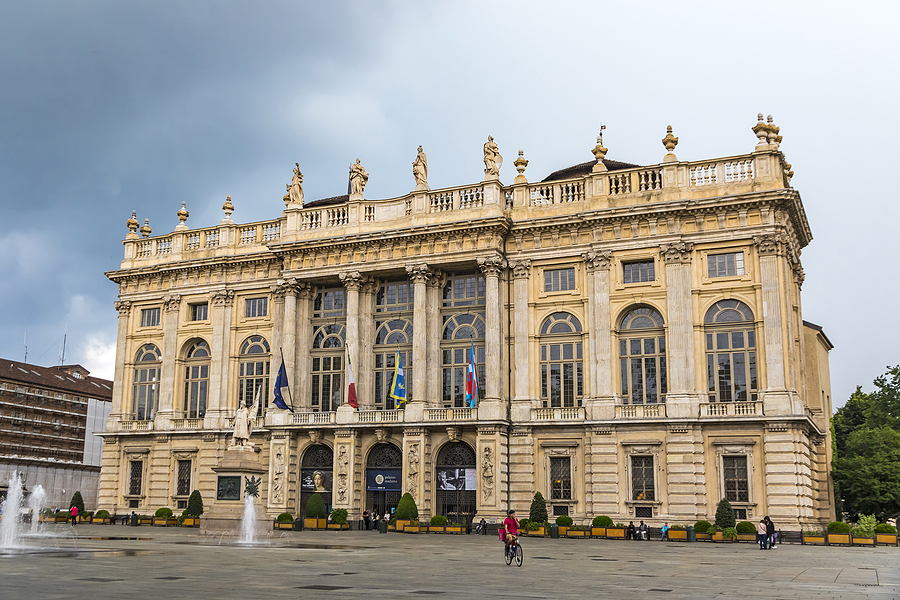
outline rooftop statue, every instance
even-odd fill
[[[499,147],[494,141],[493,137],[489,136],[487,141],[484,145],[484,152],[485,176],[499,176],[499,170],[502,165],[502,157],[499,153]]]
[[[303,179],[303,175],[299,168],[299,163],[295,163],[295,167],[293,171],[293,178],[287,190],[291,204],[295,204],[303,206],[304,202],[304,194],[302,186]]]
[[[416,190],[428,190],[430,189],[427,182],[427,158],[421,145],[419,145],[416,160],[412,163],[413,169],[413,173],[416,183]]]
[[[360,159],[356,159],[356,163],[350,167],[350,193],[362,195],[368,180],[368,174],[360,163]]]

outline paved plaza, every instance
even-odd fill
[[[380,534],[373,532],[274,532],[268,546],[248,548],[200,534],[198,529],[79,525],[73,537],[30,543],[44,547],[40,552],[0,556],[0,599],[92,598],[363,598],[370,600],[385,598],[587,598],[821,598],[900,598],[900,548],[839,548],[784,545],[764,553],[754,544],[675,543],[528,538],[523,541],[525,560],[521,568],[504,564],[501,543],[491,536]],[[55,525],[60,532],[73,531],[69,526]],[[86,539],[106,537],[142,539]]]

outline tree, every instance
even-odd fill
[[[401,498],[396,509],[395,514],[396,519],[413,521],[418,519],[418,510],[415,501],[410,493],[405,493]]]
[[[326,518],[327,513],[324,501],[319,493],[314,493],[309,499],[306,506],[306,518]]]
[[[836,455],[842,455],[846,449],[846,441],[850,433],[866,425],[866,415],[870,402],[870,396],[861,391],[861,387],[857,386],[856,390],[844,406],[838,409],[832,420],[834,440],[834,450]]]
[[[548,522],[548,514],[546,508],[546,503],[540,492],[536,492],[533,499],[530,509],[529,522],[541,524]]]
[[[76,491],[73,495],[69,506],[70,510],[72,506],[77,506],[78,510],[78,514],[81,515],[85,512],[84,502],[80,491]]]
[[[736,521],[735,513],[730,503],[726,498],[722,498],[718,504],[715,519],[716,525],[722,529],[735,527]]]
[[[203,514],[204,510],[202,498],[199,490],[194,490],[189,497],[186,514],[190,516],[197,517]]]
[[[865,427],[852,432],[847,438],[844,455],[833,459],[833,477],[842,495],[843,509],[850,516],[850,520],[855,521],[860,514],[874,514],[879,521],[884,521],[900,513],[900,433],[887,425],[877,428]]]

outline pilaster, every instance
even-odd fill
[[[361,482],[356,475],[357,469],[355,469],[359,451],[359,431],[351,429],[339,429],[335,432],[334,455],[334,477],[332,501],[334,507],[348,510],[348,515],[353,520],[360,518],[362,510],[359,486]]]
[[[668,323],[668,392],[666,397],[667,417],[676,419],[695,418],[699,417],[699,397],[696,391],[694,367],[693,326],[691,268],[691,261],[693,244],[688,242],[676,242],[660,245],[660,252],[665,264]]]
[[[430,432],[425,428],[413,427],[404,429],[403,442],[403,482],[401,487],[403,491],[410,493],[413,497],[421,514],[428,514],[431,509],[430,503],[425,503],[425,485],[426,477],[431,477],[426,471],[426,466],[430,472],[431,450]]]
[[[169,421],[173,418],[175,409],[174,399],[177,353],[177,332],[181,301],[181,295],[168,295],[163,298],[163,339],[162,362],[159,403],[159,408],[156,421],[156,429],[169,429]]]
[[[666,435],[665,448],[666,508],[665,512],[674,519],[685,520],[694,520],[708,516],[706,493],[706,466],[702,431],[699,425],[679,424],[670,424]]]
[[[433,408],[442,407],[442,364],[440,350],[442,324],[441,319],[441,288],[443,280],[442,274],[436,270],[426,284],[427,296],[426,300],[427,322],[427,363],[426,406]]]
[[[515,362],[514,395],[512,409],[512,421],[517,422],[529,422],[532,400],[530,386],[529,328],[529,291],[528,286],[531,273],[531,260],[520,259],[511,261],[509,265],[512,270],[514,279],[514,301],[513,305],[514,315],[514,342]]]
[[[127,348],[127,336],[130,324],[129,320],[132,312],[132,303],[128,301],[115,301],[115,308],[118,314],[116,351],[112,397],[110,420],[118,420],[128,413],[130,408],[125,406],[124,392],[125,388],[125,368]],[[111,430],[111,426],[106,429]]]
[[[270,287],[272,298],[272,309],[271,313],[272,323],[272,338],[269,375],[269,399],[263,399],[263,403],[272,398],[274,393],[277,377],[281,364],[284,345],[284,337],[286,297],[291,286],[283,281]],[[269,402],[269,406],[266,412],[275,406]],[[261,409],[260,416],[264,414]]]
[[[611,329],[611,317],[609,305],[611,251],[592,251],[582,255],[590,276],[589,292],[589,310],[592,316],[592,323],[590,333],[590,361],[592,398],[588,403],[589,419],[612,419],[615,415],[615,399],[612,382]]]
[[[526,425],[514,425],[510,431],[508,464],[510,485],[509,496],[510,507],[528,513],[535,491],[542,490],[535,480],[535,441],[531,427]]]
[[[479,426],[476,447],[476,465],[478,486],[477,495],[477,514],[482,517],[504,519],[507,508],[506,494],[504,487],[508,465],[508,457],[502,441],[500,427],[493,425],[488,426]]]
[[[305,411],[309,410],[311,393],[310,383],[311,363],[310,349],[312,342],[312,330],[310,314],[311,308],[311,302],[315,294],[315,288],[308,282],[298,282],[297,290],[296,320],[294,326],[297,341],[294,360],[294,375],[288,374],[293,383],[292,392],[294,399],[295,410]]]
[[[764,439],[765,493],[767,503],[766,512],[779,527],[792,530],[802,529],[804,525],[819,524],[814,518],[813,509],[813,491],[810,458],[810,440],[801,426],[783,422],[771,422],[766,424]]]
[[[222,289],[211,292],[209,298],[209,303],[211,311],[211,322],[213,330],[211,344],[209,395],[204,427],[208,429],[217,428],[220,417],[227,413],[228,404],[227,397],[228,387],[229,347],[231,339],[230,323],[234,296],[234,291]]]
[[[359,304],[360,288],[364,279],[363,275],[357,271],[340,273],[340,278],[346,289],[347,293],[346,339],[347,351],[351,364],[355,366],[355,371],[359,373],[359,365],[360,315]]]
[[[361,411],[371,409],[374,405],[374,351],[375,323],[374,319],[376,283],[372,277],[365,277],[361,284],[360,291],[360,321],[359,328],[360,336],[359,349],[360,355],[359,359],[360,365],[359,372],[353,371],[358,380],[357,395]]]
[[[416,366],[413,370],[412,393],[412,402],[424,403],[426,396],[427,368],[420,367],[426,365],[427,345],[426,284],[431,275],[431,271],[425,263],[421,264],[407,265],[406,270],[414,285],[414,299],[412,361]]]
[[[288,512],[289,497],[288,490],[288,467],[291,456],[290,448],[291,438],[291,432],[286,430],[277,430],[272,432],[270,441],[267,515],[272,518],[283,512]]]
[[[484,409],[485,417],[493,419],[502,419],[506,417],[506,405],[501,400],[500,384],[501,380],[501,350],[502,342],[501,337],[499,276],[501,270],[506,268],[506,261],[497,255],[485,257],[478,257],[477,262],[485,277],[486,285],[485,375],[485,398],[480,403],[480,407]]]
[[[609,426],[594,426],[590,432],[588,455],[585,459],[585,464],[590,466],[590,474],[585,473],[585,478],[590,480],[585,500],[590,504],[588,508],[596,515],[624,514],[622,507],[622,499],[619,492],[620,485],[619,476],[618,440],[615,429]]]
[[[769,234],[755,237],[754,241],[760,261],[760,274],[762,286],[764,335],[766,370],[765,388],[762,396],[765,415],[787,415],[793,413],[792,399],[786,385],[786,372],[789,367],[786,352],[787,344],[781,294],[782,290],[779,281],[779,263],[785,250],[783,236],[779,234]]]

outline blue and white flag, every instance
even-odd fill
[[[277,408],[293,412],[292,407],[288,406],[284,399],[282,389],[284,388],[288,388],[288,394],[290,394],[289,390],[288,381],[284,360],[283,360],[277,376],[274,387],[274,403]]]
[[[396,356],[395,373],[394,371],[393,383],[390,392],[390,397],[394,399],[396,404],[398,407],[405,403],[407,399],[407,392],[405,384],[405,380],[404,371],[401,362],[401,356],[399,351]]]

